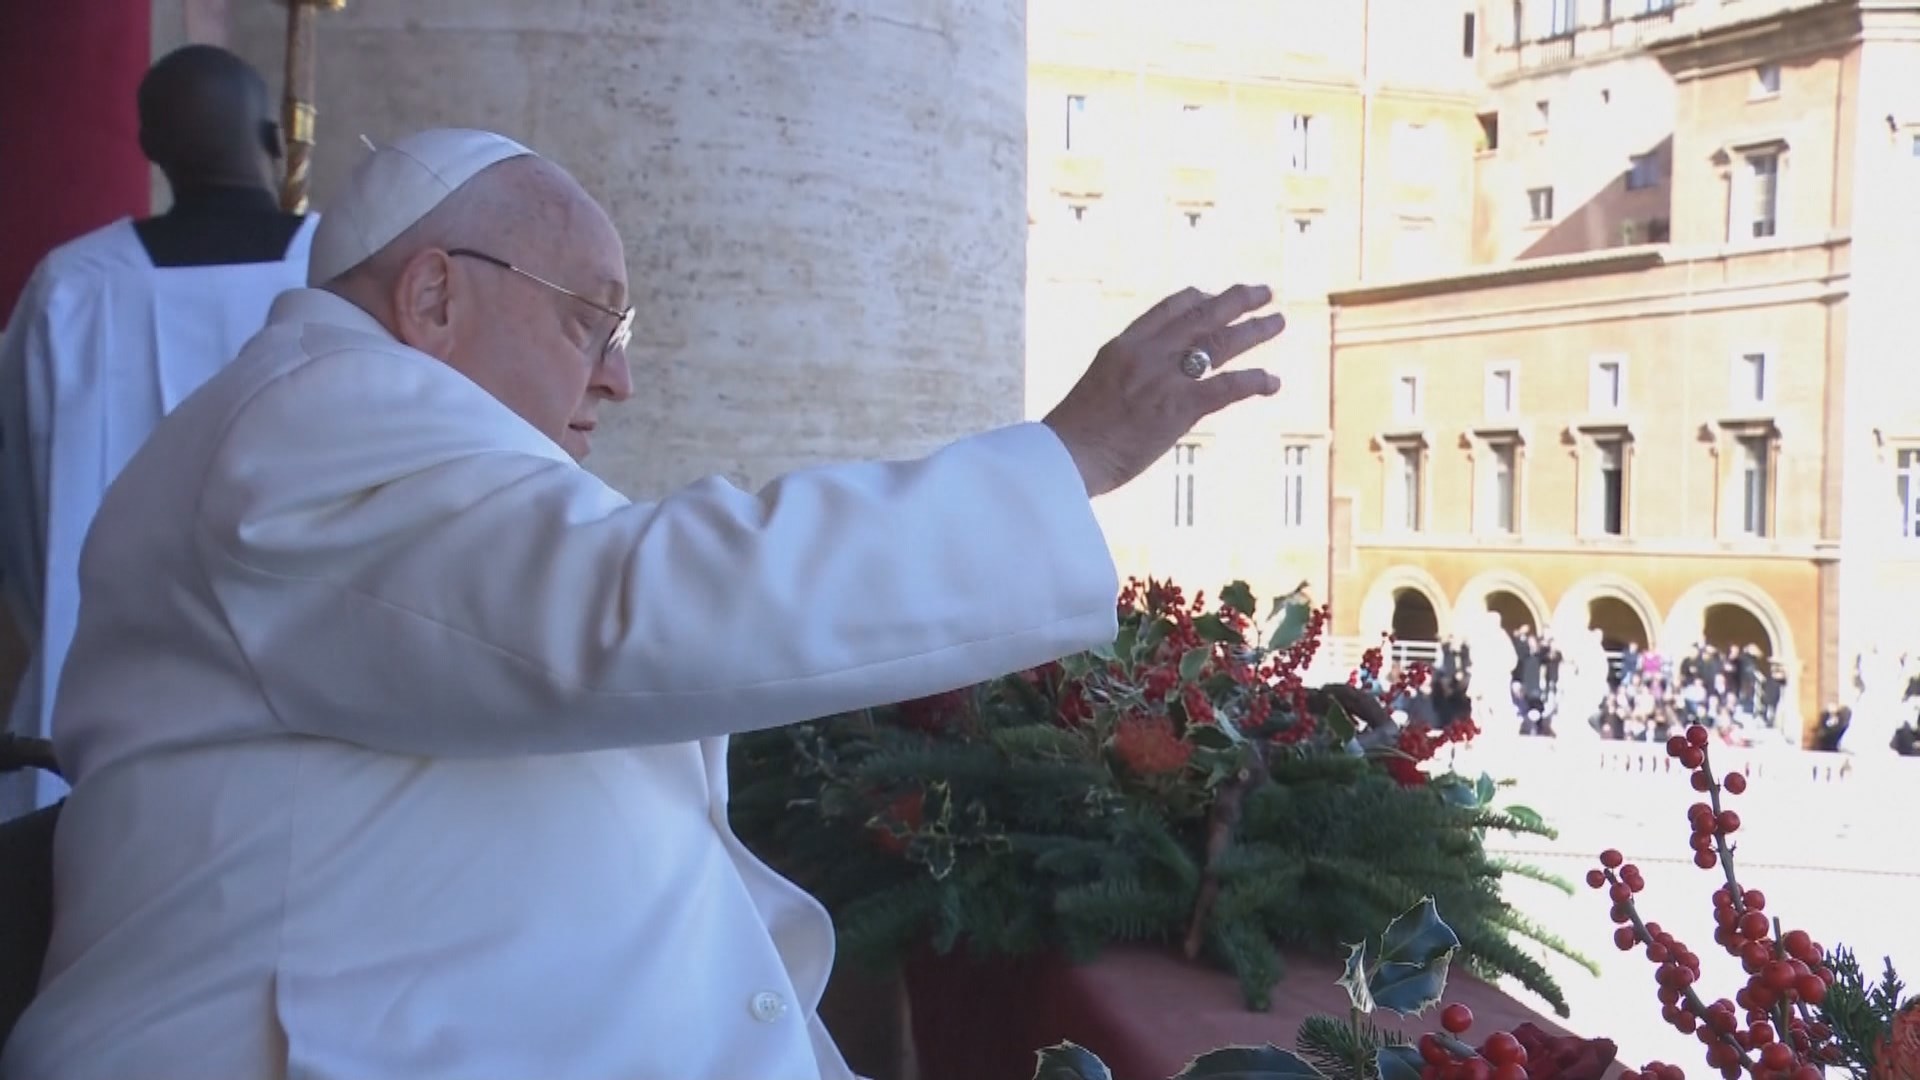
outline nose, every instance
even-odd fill
[[[591,389],[607,399],[621,403],[631,397],[633,390],[630,366],[625,348],[606,350],[596,368]]]

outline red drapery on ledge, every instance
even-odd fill
[[[1068,1039],[1103,1058],[1116,1080],[1169,1080],[1196,1055],[1225,1045],[1272,1044],[1291,1049],[1301,1022],[1312,1014],[1346,1015],[1348,1005],[1337,961],[1289,956],[1286,977],[1274,990],[1272,1008],[1264,1014],[1248,1011],[1235,978],[1217,969],[1187,961],[1170,951],[1141,947],[1113,948],[1091,964],[1073,967],[1054,955],[978,962],[958,956],[921,955],[907,966],[914,1041],[921,1080],[1032,1080],[1037,1049]],[[1449,978],[1446,1001],[1466,1003],[1475,1013],[1474,1032],[1505,1031],[1527,1021],[1556,1036],[1566,1031],[1493,987],[1455,971]],[[1411,1032],[1437,1029],[1437,1016],[1430,1013],[1425,1021],[1386,1024]]]
[[[151,61],[151,0],[14,0],[0,4],[0,315],[4,323],[34,265],[54,247],[124,215],[146,214],[151,202],[150,172],[137,144],[136,89]]]

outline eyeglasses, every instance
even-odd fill
[[[579,293],[520,268],[509,262],[473,249],[457,248],[447,251],[448,256],[473,258],[513,273],[613,317],[617,321],[603,348],[603,355],[624,351],[630,339],[635,315],[634,307],[629,306],[622,310],[609,307]]]

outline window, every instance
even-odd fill
[[[1197,460],[1200,447],[1198,443],[1184,442],[1176,445],[1173,452],[1174,462],[1174,502],[1173,523],[1176,528],[1192,528],[1196,521],[1196,482],[1198,469]]]
[[[1423,529],[1424,475],[1424,447],[1416,444],[1394,446],[1389,461],[1390,471],[1385,501],[1385,529],[1395,532],[1419,532]]]
[[[1745,154],[1735,178],[1733,207],[1734,211],[1730,232],[1730,239],[1774,237],[1777,233],[1778,187],[1781,153],[1776,149]]]
[[[1396,269],[1410,276],[1439,272],[1440,255],[1437,242],[1437,232],[1431,219],[1421,218],[1402,218],[1399,222],[1399,231],[1394,252]]]
[[[1479,500],[1481,531],[1509,535],[1517,532],[1517,491],[1518,443],[1508,440],[1490,442],[1484,447],[1485,459],[1482,494]]]
[[[1510,419],[1517,412],[1516,369],[1509,364],[1491,366],[1487,371],[1485,391],[1485,417],[1490,420]]]
[[[1548,37],[1560,37],[1573,34],[1577,28],[1577,0],[1550,0],[1550,20]]]
[[[1480,127],[1481,137],[1481,149],[1487,151],[1495,151],[1499,149],[1499,112],[1478,113],[1477,119]]]
[[[1319,213],[1289,213],[1284,217],[1281,247],[1283,283],[1287,291],[1296,295],[1305,294],[1324,295],[1331,270]]]
[[[1187,161],[1205,161],[1217,155],[1220,146],[1216,112],[1196,103],[1184,103],[1176,116],[1176,140],[1180,155]]]
[[[1762,99],[1774,96],[1780,92],[1781,80],[1781,71],[1778,64],[1762,64],[1754,70],[1754,79],[1750,91],[1750,99]]]
[[[1771,400],[1770,369],[1770,355],[1763,351],[1747,351],[1739,354],[1735,357],[1732,374],[1732,407],[1736,409],[1749,409],[1766,405]]]
[[[1631,155],[1625,185],[1627,190],[1631,191],[1652,188],[1658,183],[1658,162],[1654,153]]]
[[[1066,99],[1066,109],[1064,149],[1071,151],[1087,149],[1086,145],[1090,140],[1090,124],[1088,114],[1088,98],[1082,94],[1069,94]]]
[[[1596,414],[1606,414],[1618,412],[1625,407],[1625,386],[1626,364],[1624,357],[1595,357],[1590,372],[1589,411]]]
[[[1769,533],[1770,464],[1772,441],[1768,436],[1742,436],[1738,441],[1738,477],[1739,491],[1738,504],[1741,514],[1739,532],[1748,537],[1766,537]]]
[[[1077,223],[1083,222],[1087,219],[1090,207],[1084,203],[1066,203],[1066,207],[1070,221]]]
[[[1534,131],[1543,132],[1549,128],[1551,116],[1551,102],[1543,99],[1535,102],[1533,112]]]
[[[1554,212],[1553,187],[1528,189],[1527,195],[1529,204],[1529,221],[1535,223],[1545,223],[1553,220]]]
[[[1308,526],[1308,492],[1310,481],[1310,448],[1302,444],[1289,444],[1282,448],[1281,486],[1281,524],[1284,529],[1300,530]]]
[[[1420,419],[1421,399],[1421,388],[1419,376],[1410,374],[1398,376],[1394,389],[1393,414],[1396,421],[1407,423],[1415,422]]]
[[[1627,443],[1623,437],[1608,437],[1594,440],[1591,476],[1592,494],[1592,530],[1606,536],[1624,536],[1626,493]]]
[[[1902,537],[1911,540],[1920,539],[1920,449],[1906,448],[1898,451],[1897,460],[1896,489],[1900,508]]]
[[[1404,184],[1431,184],[1442,171],[1442,155],[1445,147],[1440,129],[1427,123],[1401,122],[1395,125],[1392,136],[1391,164],[1397,181]]]
[[[1463,16],[1462,43],[1462,58],[1472,59],[1476,54],[1477,36],[1476,13],[1467,11]]]
[[[1327,119],[1309,114],[1284,114],[1280,121],[1280,135],[1289,170],[1298,173],[1324,173],[1329,165],[1328,139],[1330,134]]]

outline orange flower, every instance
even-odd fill
[[[1113,738],[1113,748],[1116,755],[1129,770],[1140,776],[1150,777],[1176,772],[1185,767],[1192,753],[1192,747],[1176,733],[1171,719],[1161,715],[1135,715],[1122,720],[1117,726]]]

